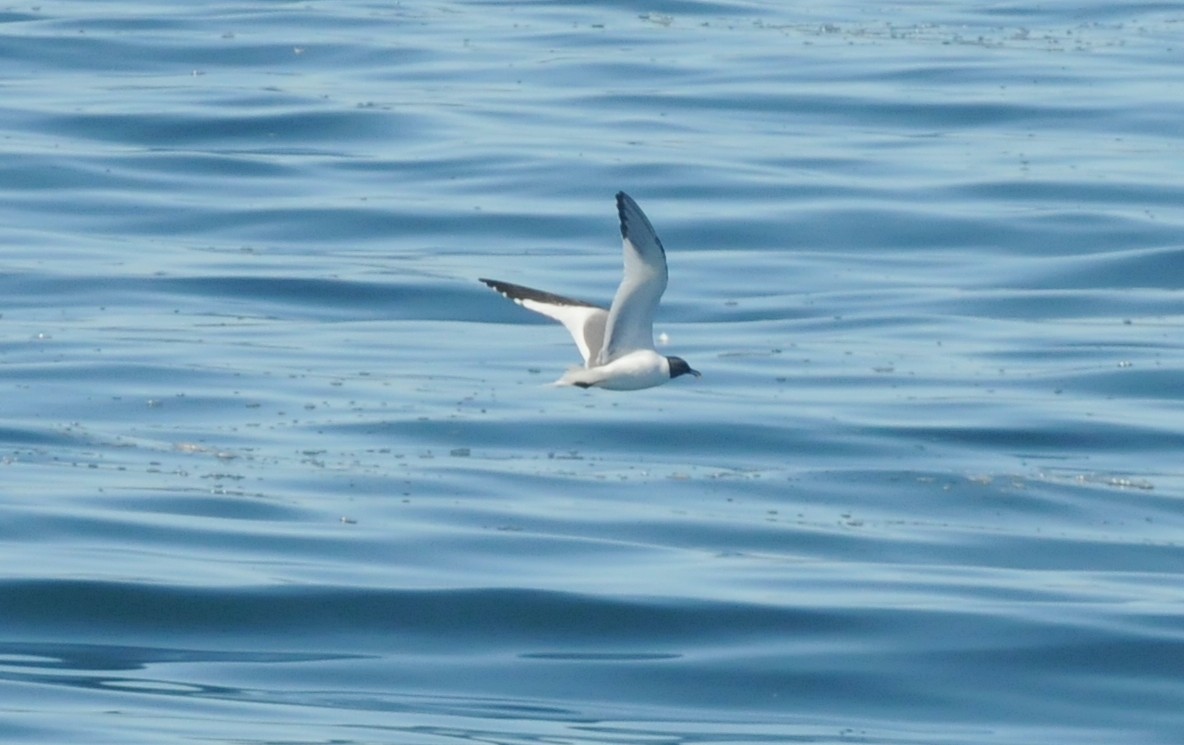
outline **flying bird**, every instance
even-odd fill
[[[616,197],[623,243],[624,275],[609,309],[581,301],[503,281],[483,278],[479,280],[521,306],[561,322],[571,334],[584,360],[584,367],[571,367],[555,384],[559,386],[597,387],[612,390],[637,390],[658,386],[684,374],[700,376],[685,360],[674,356],[663,356],[655,351],[652,328],[654,315],[669,278],[664,248],[647,217],[633,199],[620,191]]]

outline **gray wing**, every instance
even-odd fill
[[[521,306],[556,320],[565,326],[577,344],[586,366],[591,366],[591,361],[603,345],[609,312],[595,305],[527,287],[497,280],[481,278],[480,281]]]
[[[648,219],[633,199],[623,192],[619,192],[616,197],[623,241],[624,275],[608,314],[604,343],[597,358],[597,365],[602,365],[635,350],[654,348],[652,327],[655,313],[661,297],[667,286],[668,274],[664,249]]]

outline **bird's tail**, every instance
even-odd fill
[[[574,386],[584,388],[590,387],[598,381],[590,369],[580,366],[571,366],[563,376],[551,384],[554,387],[563,387]]]

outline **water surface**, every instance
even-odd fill
[[[228,3],[164,8],[130,1],[15,5],[0,14],[0,732],[5,742],[682,743],[1177,743],[1184,732],[1183,355],[1180,9],[1171,4],[791,6],[773,3]],[[672,277],[655,330],[705,377],[633,394],[548,388],[577,355],[563,329],[507,303],[475,280],[486,275],[606,303],[620,277],[619,235],[611,197],[621,188],[636,197],[664,238]]]

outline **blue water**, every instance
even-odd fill
[[[756,743],[1184,743],[1184,66],[1184,6],[1176,3],[861,3],[687,2],[74,2],[8,6],[0,17],[0,741],[16,743]],[[665,240],[672,278],[655,331],[705,376],[631,394],[547,388],[577,356],[563,329],[512,305],[475,281],[484,275],[605,302],[621,272],[614,192],[635,196]]]

